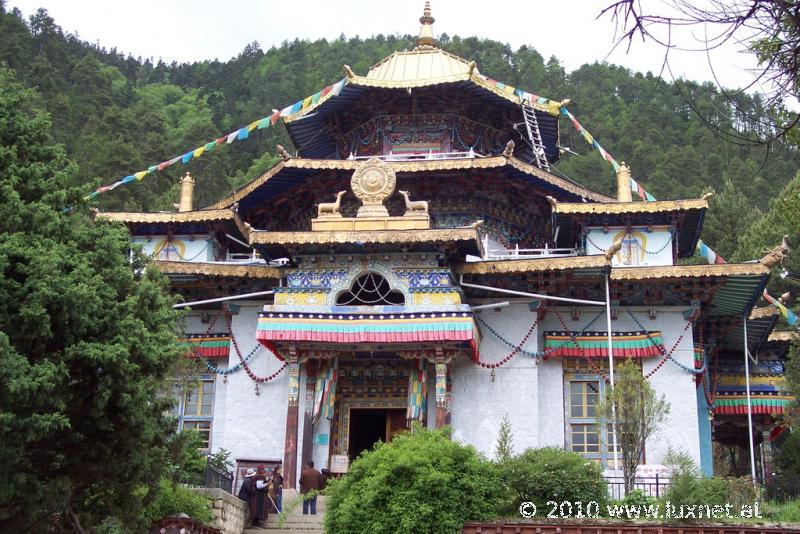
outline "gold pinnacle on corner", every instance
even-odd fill
[[[623,161],[616,173],[617,179],[617,200],[621,202],[632,202],[631,174],[630,167]]]
[[[438,43],[433,33],[432,24],[436,21],[431,15],[430,2],[426,0],[423,15],[419,20],[422,25],[420,30],[420,34],[417,43],[417,49],[431,48],[436,47]]]
[[[179,202],[177,207],[179,212],[192,211],[193,209],[193,190],[195,182],[188,171],[185,176],[180,181],[181,186]]]

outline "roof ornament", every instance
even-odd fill
[[[617,181],[617,200],[620,202],[632,202],[631,173],[630,167],[623,161],[620,165],[616,173]]]
[[[515,144],[513,140],[509,140],[504,149],[502,153],[502,155],[506,158],[511,158],[513,155]]]
[[[783,263],[783,260],[789,255],[790,251],[788,240],[789,235],[784,235],[781,244],[768,251],[766,255],[759,260],[761,264],[771,268]]]
[[[293,158],[292,157],[285,148],[281,145],[277,145],[276,147],[276,151],[279,156],[284,162],[288,161]]]
[[[433,32],[432,25],[436,20],[431,16],[430,1],[426,0],[423,15],[419,20],[422,25],[420,30],[420,34],[417,41],[417,45],[416,49],[426,49],[435,48],[438,44]]]
[[[605,251],[604,255],[607,260],[611,261],[614,256],[621,250],[622,246],[622,237],[616,241]]]
[[[180,212],[193,211],[193,191],[195,182],[188,171],[180,181],[180,192],[179,203],[172,205]]]

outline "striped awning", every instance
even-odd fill
[[[608,358],[608,337],[607,332],[587,332],[577,335],[567,332],[544,332],[544,350],[547,357],[565,357]],[[613,357],[618,358],[636,358],[655,357],[664,353],[661,332],[612,332],[612,339]]]
[[[337,344],[398,343],[403,344],[433,342],[461,342],[472,347],[473,353],[477,350],[477,330],[472,313],[467,311],[403,313],[314,313],[292,312],[264,312],[259,315],[256,338],[273,352],[275,342],[317,342]]]
[[[794,397],[789,396],[751,396],[752,414],[780,415],[785,413]],[[714,413],[717,415],[747,415],[748,411],[746,396],[718,396],[714,401]]]
[[[187,357],[194,358],[227,358],[229,354],[229,350],[231,338],[228,334],[188,334],[186,338],[178,340],[187,346]]]

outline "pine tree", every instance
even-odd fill
[[[45,525],[61,530],[82,531],[112,520],[131,531],[143,528],[137,521],[144,487],[155,487],[163,471],[164,441],[172,429],[157,393],[172,364],[182,352],[174,337],[176,315],[167,296],[165,280],[151,269],[139,276],[135,274],[142,265],[128,262],[129,237],[124,227],[102,222],[94,223],[80,197],[86,192],[66,187],[77,167],[66,159],[62,148],[50,144],[48,118],[32,106],[34,95],[15,82],[12,72],[0,67],[0,302],[0,459],[0,530],[7,532],[33,532]]]
[[[507,413],[501,421],[495,453],[496,459],[501,462],[509,459],[514,455],[513,444],[513,438],[510,421]]]

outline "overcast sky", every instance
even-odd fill
[[[292,1],[220,0],[140,0],[133,2],[98,0],[8,0],[8,8],[17,7],[27,16],[43,6],[65,31],[78,33],[82,39],[137,56],[190,62],[216,58],[226,60],[238,54],[249,42],[258,41],[265,50],[286,40],[328,38],[360,35],[418,33],[423,0],[298,0]],[[609,15],[597,20],[600,11],[613,0],[557,0],[516,1],[432,0],[435,34],[485,37],[509,43],[515,48],[523,44],[531,45],[547,58],[554,54],[570,72],[583,64],[603,60],[643,72],[660,72],[664,50],[636,42],[629,54],[623,45],[613,51],[615,27]],[[742,52],[732,43],[712,56],[714,71],[725,87],[748,85],[753,78],[748,72],[756,66],[752,56]],[[700,81],[712,81],[713,77],[705,54],[671,52],[670,61],[674,75]],[[692,35],[681,35],[682,43],[697,45]],[[536,87],[525,87],[534,93]]]

